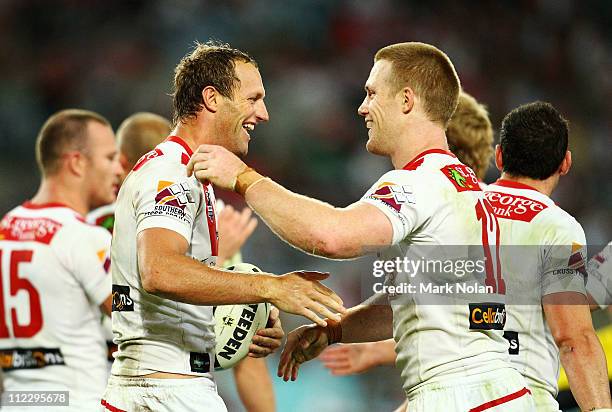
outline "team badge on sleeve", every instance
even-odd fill
[[[195,203],[189,187],[186,183],[182,182],[180,183],[176,183],[165,181],[158,181],[157,193],[155,200],[157,205],[163,205],[176,207],[184,210],[188,203]]]
[[[382,182],[377,188],[368,198],[373,199],[380,200],[388,206],[392,208],[399,213],[403,204],[416,204],[416,199],[411,186],[407,185],[398,185],[388,182]]]
[[[446,165],[441,170],[444,174],[455,187],[458,192],[469,191],[480,191],[481,189],[477,178],[472,170],[467,166],[460,164]]]
[[[568,267],[571,269],[577,270],[581,272],[585,272],[586,259],[586,255],[584,246],[578,243],[573,242],[571,252],[568,263]]]

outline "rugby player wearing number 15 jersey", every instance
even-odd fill
[[[295,380],[300,364],[317,356],[329,343],[379,340],[395,336],[404,386],[413,411],[453,411],[480,410],[489,403],[502,404],[505,411],[532,411],[532,401],[523,378],[509,364],[506,341],[502,337],[505,312],[501,300],[505,287],[494,255],[498,236],[497,222],[472,170],[457,160],[448,150],[444,130],[456,107],[460,87],[457,75],[448,57],[433,46],[417,43],[402,43],[380,49],[365,87],[367,95],[359,109],[368,129],[367,151],[389,157],[396,169],[381,177],[361,200],[345,208],[335,208],[327,204],[292,193],[251,169],[230,153],[218,146],[204,146],[191,158],[190,167],[198,178],[243,193],[247,202],[272,229],[290,243],[309,253],[336,258],[351,258],[367,253],[367,247],[377,247],[387,258],[410,256],[415,246],[444,249],[445,245],[479,245],[480,253],[488,256],[486,284],[494,291],[484,300],[458,303],[452,295],[445,304],[423,304],[419,296],[396,305],[362,305],[350,310],[339,324],[331,322],[327,327],[303,326],[290,334],[279,367],[279,375]],[[478,325],[471,321],[473,313],[477,315]],[[493,316],[478,317],[484,312]]]
[[[36,155],[42,178],[40,189],[33,199],[10,211],[0,222],[0,358],[5,374],[5,389],[11,391],[69,391],[69,407],[57,407],[61,411],[93,411],[99,409],[99,400],[104,390],[107,374],[105,341],[99,324],[100,308],[109,316],[111,309],[111,280],[108,274],[110,235],[106,230],[86,224],[84,217],[90,209],[112,202],[121,171],[112,130],[108,122],[96,113],[80,110],[64,110],[50,117],[40,131],[36,145]]]

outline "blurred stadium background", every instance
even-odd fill
[[[169,117],[172,69],[196,40],[220,39],[249,52],[258,60],[266,88],[271,122],[257,128],[247,161],[293,190],[343,206],[357,199],[381,173],[391,166],[383,159],[368,155],[363,147],[368,136],[357,111],[375,51],[386,44],[404,41],[430,42],[448,53],[455,65],[465,89],[488,106],[494,127],[498,128],[505,113],[520,104],[538,99],[552,102],[570,121],[574,166],[569,176],[563,178],[554,200],[581,221],[590,245],[605,245],[612,237],[612,137],[612,1],[537,0],[484,2],[348,1],[304,0],[151,1],[69,0],[60,1],[0,0],[0,214],[33,195],[39,182],[32,149],[37,131],[48,115],[62,108],[77,107],[98,111],[116,125],[135,111],[152,111]],[[317,361],[305,366],[297,383],[286,383],[274,378],[279,411],[391,410],[404,398],[396,370],[382,367],[370,374],[347,378],[333,378]],[[311,258],[295,251],[279,240],[262,224],[243,251],[244,260],[278,274],[298,267],[330,271],[334,276],[326,283],[336,289],[348,305],[357,304],[361,298],[360,277],[372,275],[368,262],[337,263]],[[227,372],[219,375],[220,389],[231,411],[242,410]],[[283,323],[288,331],[303,321],[287,315]],[[240,200],[224,192],[220,197],[240,207]],[[269,358],[270,370],[276,371],[277,357]],[[493,181],[498,175],[492,167],[486,181]]]

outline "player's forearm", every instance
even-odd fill
[[[191,304],[211,306],[216,305],[247,303],[256,303],[268,300],[268,283],[272,278],[267,274],[258,274],[250,275],[231,272],[205,265],[187,256],[173,255],[169,256],[150,256],[145,259],[139,259],[140,273],[143,287],[147,292],[164,298]],[[140,264],[141,260],[146,263]]]
[[[607,369],[605,355],[595,332],[592,328],[575,334],[571,337],[558,343],[561,362],[567,374],[573,396],[582,410],[590,410],[594,408],[607,408],[611,406]]]
[[[342,227],[342,210],[323,202],[294,193],[270,180],[264,180],[251,187],[246,193],[245,199],[249,205],[279,237],[296,247],[310,254],[332,258],[350,258],[361,255],[361,245],[355,239],[351,239],[340,233]]]
[[[237,364],[234,368],[234,375],[239,396],[245,408],[249,412],[269,412],[275,410],[275,400],[272,381],[264,358],[253,358],[247,357]]]
[[[393,320],[391,307],[389,305],[369,304],[367,305],[360,305],[349,309],[340,322],[342,343],[372,342],[389,339],[393,337],[393,329],[392,324]]]

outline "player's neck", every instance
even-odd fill
[[[390,157],[393,165],[395,169],[401,169],[408,163],[414,159],[420,154],[428,150],[435,149],[439,149],[449,151],[448,145],[444,130],[438,126],[430,122],[418,124],[418,126],[408,127],[403,135],[398,136],[396,150]]]
[[[190,147],[192,152],[195,152],[199,145],[198,132],[198,128],[191,124],[179,123],[170,133],[171,136],[178,136]]]
[[[539,192],[544,194],[550,197],[556,187],[558,182],[558,178],[554,175],[546,179],[542,180],[535,179],[527,177],[519,176],[514,176],[509,174],[503,171],[499,180],[506,180],[523,184],[531,187]]]
[[[62,181],[60,177],[56,176],[57,177],[43,179],[37,192],[31,200],[32,203],[40,205],[51,203],[57,203],[65,205],[83,216],[85,216],[90,210],[90,206],[84,197],[80,190],[75,189],[75,186],[68,185],[65,181]]]

